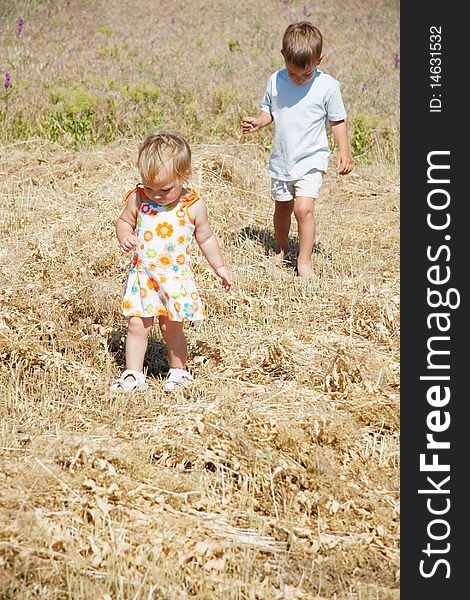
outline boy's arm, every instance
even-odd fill
[[[338,146],[338,152],[336,165],[338,173],[342,175],[350,173],[353,168],[353,161],[350,150],[348,137],[347,126],[344,120],[332,121],[329,122],[333,135]]]
[[[190,215],[195,224],[195,229],[194,236],[202,252],[209,264],[217,275],[221,278],[223,287],[227,291],[230,289],[232,282],[231,274],[225,266],[219,244],[209,223],[207,213],[207,209],[203,201],[200,199],[189,207]]]
[[[260,110],[257,117],[244,117],[242,121],[242,128],[244,134],[254,132],[269,124],[273,121],[272,115],[268,112],[264,110]]]
[[[137,194],[134,192],[129,198],[125,207],[118,219],[116,225],[116,234],[121,248],[124,252],[128,252],[137,246],[138,240],[134,233],[136,225],[138,209],[138,203]]]

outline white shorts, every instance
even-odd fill
[[[318,198],[323,179],[324,173],[322,170],[316,169],[312,169],[304,175],[299,180],[287,181],[281,180],[274,178],[271,179],[271,188],[273,201],[289,201],[298,196],[303,196],[315,198]]]

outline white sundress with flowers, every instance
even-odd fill
[[[175,207],[161,206],[148,199],[140,183],[136,188],[127,194],[126,199],[134,192],[138,193],[139,207],[135,234],[139,242],[134,252],[127,279],[122,304],[122,311],[125,316],[153,317],[164,316],[173,321],[190,321],[204,319],[205,311],[195,284],[190,265],[190,256],[195,226],[189,215],[188,207],[200,198],[194,189],[186,193]]]

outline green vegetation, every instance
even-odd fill
[[[363,158],[369,162],[374,154],[374,148],[378,146],[385,150],[389,149],[391,141],[391,133],[386,120],[359,113],[353,117],[352,122],[351,145],[353,155],[359,158]]]
[[[6,20],[10,19],[19,13],[24,17],[28,15],[31,15],[40,8],[52,4],[54,0],[2,0],[0,3],[0,16],[4,22],[9,22]]]
[[[117,140],[122,137],[141,137],[152,125],[178,130],[195,141],[208,142],[215,138],[233,142],[240,141],[240,121],[243,115],[256,113],[269,74],[283,65],[279,50],[281,34],[288,22],[304,16],[300,4],[270,1],[263,9],[249,2],[244,3],[243,15],[234,5],[228,12],[218,3],[211,8],[200,0],[200,11],[195,4],[191,15],[178,11],[157,10],[144,18],[123,20],[106,12],[103,4],[85,0],[79,8],[60,10],[57,2],[43,0],[3,1],[0,11],[5,17],[1,51],[5,71],[11,76],[10,87],[0,90],[0,141],[7,143],[32,137],[43,138],[74,148]],[[397,31],[387,25],[396,18],[397,5],[385,2],[380,20],[365,5],[355,2],[355,27],[346,27],[344,20],[324,19],[325,57],[321,67],[340,81],[348,114],[351,144],[356,160],[369,162],[377,158],[397,163],[399,119],[398,100],[399,69],[395,63]],[[262,134],[248,138],[264,151],[269,149],[272,133],[268,127]],[[364,51],[362,42],[365,28],[368,32],[368,45],[374,48],[374,63]],[[164,28],[164,35],[152,25],[156,19]],[[18,35],[19,18],[25,23]],[[348,68],[343,68],[347,56]]]

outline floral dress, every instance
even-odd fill
[[[190,256],[195,225],[188,212],[188,207],[200,198],[195,190],[187,192],[175,207],[161,206],[148,199],[143,190],[143,186],[139,184],[136,188],[127,194],[126,199],[134,192],[138,193],[139,206],[135,234],[139,241],[132,258],[123,296],[122,311],[125,316],[153,317],[164,316],[173,321],[199,320],[204,318],[205,310],[196,287],[190,267]]]

